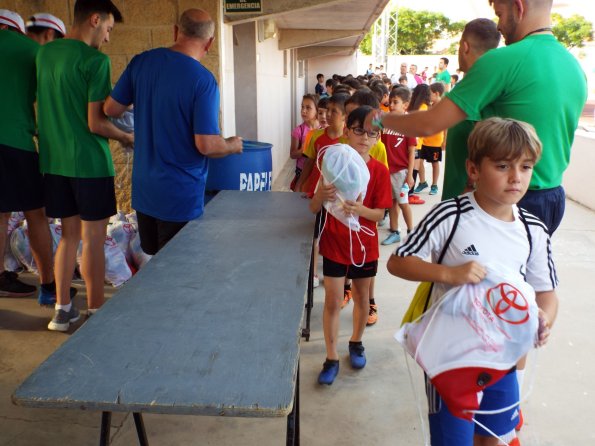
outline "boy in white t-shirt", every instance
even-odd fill
[[[464,284],[481,282],[487,274],[485,265],[518,273],[519,279],[528,282],[535,290],[540,322],[537,345],[545,345],[557,313],[558,301],[555,290],[558,282],[551,252],[551,245],[547,228],[539,219],[516,206],[528,188],[534,166],[541,154],[542,146],[532,126],[512,119],[490,118],[478,123],[468,139],[469,155],[466,166],[469,178],[475,185],[475,191],[440,203],[431,210],[389,260],[387,265],[390,273],[409,280],[435,282],[429,302],[434,302],[450,288]],[[498,445],[498,439],[472,422],[452,415],[434,389],[428,391],[430,431],[433,445]],[[519,402],[518,386],[513,367],[509,374],[484,390],[480,408],[504,408]],[[475,419],[500,436],[512,432],[518,422],[518,408],[514,407],[507,411],[491,415],[476,415]]]

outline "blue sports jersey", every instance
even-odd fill
[[[135,126],[135,145],[132,178],[132,208],[158,219],[177,222],[188,221],[202,216],[204,206],[204,193],[209,160],[196,149],[194,134],[219,135],[219,91],[214,75],[196,60],[181,53],[164,48],[158,48],[140,54],[134,57],[118,81],[110,96],[123,105],[134,104]]]

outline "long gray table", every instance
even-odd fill
[[[182,231],[34,372],[14,393],[13,403],[30,407],[80,409],[102,411],[101,443],[108,444],[111,412],[133,412],[141,444],[147,444],[141,413],[183,414],[254,417],[288,417],[287,444],[299,444],[299,345],[312,246],[312,219],[307,208],[307,202],[294,193],[224,191],[214,198],[201,218],[188,224]]]

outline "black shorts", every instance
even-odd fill
[[[526,210],[536,216],[544,222],[548,228],[550,236],[555,232],[562,220],[565,210],[565,192],[562,185],[551,189],[528,190],[522,199],[519,201],[518,206]]]
[[[39,158],[36,152],[28,151],[14,148],[0,144],[0,212],[9,212],[28,211],[44,207],[44,186],[43,177],[40,172],[39,167]]]
[[[154,255],[185,226],[188,222],[173,222],[161,220],[137,211],[138,228],[139,232],[141,247],[145,254]]]
[[[358,279],[375,277],[377,273],[378,261],[366,262],[363,266],[359,267],[352,265],[346,265],[335,262],[323,256],[323,275],[330,277],[346,277],[350,279]]]
[[[430,163],[442,161],[442,151],[441,147],[435,147],[422,145],[420,152],[420,158]]]
[[[117,214],[114,183],[114,177],[88,178],[76,178],[50,174],[45,174],[45,203],[47,216],[54,218],[65,218],[77,215],[84,221],[99,221]]]

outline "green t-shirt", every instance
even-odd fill
[[[450,85],[451,80],[451,76],[449,72],[445,69],[444,71],[438,73],[436,77],[436,81],[442,82],[446,85]]]
[[[463,193],[467,183],[466,160],[468,157],[468,150],[467,143],[468,137],[475,125],[475,121],[465,120],[449,129],[446,141],[444,176],[441,201],[453,198]]]
[[[543,145],[542,157],[535,167],[529,189],[533,190],[554,188],[561,185],[563,173],[568,165],[575,131],[587,97],[586,77],[576,59],[551,35],[531,35],[511,45],[489,51],[479,58],[455,89],[445,95],[467,114],[467,120],[476,121],[494,116],[513,118],[533,125]],[[552,79],[560,80],[560,85],[553,84]]]
[[[0,30],[0,53],[3,63],[0,72],[0,85],[2,85],[2,100],[0,100],[0,144],[23,150],[32,151],[36,150],[33,138],[35,131],[35,116],[34,107],[36,92],[35,58],[39,47],[38,43],[20,33],[8,30]]]
[[[39,151],[41,172],[69,177],[92,178],[114,176],[114,169],[107,138],[94,134],[89,130],[87,114],[89,103],[105,100],[111,91],[111,68],[109,58],[104,54],[81,41],[70,39],[59,39],[41,47],[37,56]]]

